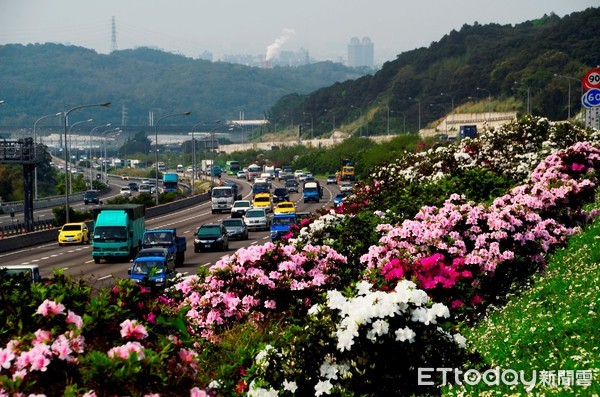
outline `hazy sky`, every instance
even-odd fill
[[[375,62],[379,64],[393,59],[402,52],[429,45],[454,29],[459,30],[463,24],[481,23],[517,24],[553,13],[562,16],[591,7],[599,7],[599,0],[346,0],[167,0],[0,0],[0,44],[57,43],[70,44],[93,49],[100,53],[107,53],[111,50],[112,16],[116,22],[117,49],[129,49],[141,46],[154,47],[196,58],[205,51],[211,51],[216,61],[226,54],[266,55],[268,48],[295,51],[304,48],[316,60],[346,61],[348,43],[352,37],[369,37],[374,44]]]

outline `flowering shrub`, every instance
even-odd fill
[[[181,292],[181,298],[174,306],[176,310],[185,309],[188,323],[196,333],[209,338],[217,338],[219,331],[225,330],[235,323],[246,321],[259,322],[269,315],[279,316],[284,314],[301,316],[316,301],[321,292],[336,285],[339,279],[337,275],[346,265],[346,259],[328,246],[318,246],[306,245],[300,249],[290,245],[286,246],[268,243],[262,246],[254,246],[240,249],[234,254],[224,258],[211,267],[204,279],[197,276],[190,277],[174,287]]]
[[[447,302],[454,307],[460,307],[466,302],[476,304],[481,302],[481,296],[493,297],[505,294],[513,282],[522,281],[543,266],[545,253],[562,243],[576,230],[578,225],[596,214],[586,214],[582,209],[582,204],[594,198],[595,173],[600,167],[600,150],[583,141],[549,156],[532,173],[530,183],[516,187],[487,206],[474,204],[457,195],[452,195],[441,208],[424,207],[414,220],[406,220],[400,226],[382,225],[378,229],[386,231],[379,244],[370,248],[368,253],[361,258],[368,266],[367,278],[378,280],[381,287],[393,285],[396,280],[411,278],[438,300]]]
[[[368,282],[359,282],[348,298],[338,291],[328,290],[326,302],[311,307],[309,312],[308,323],[301,331],[303,335],[289,344],[280,346],[266,345],[256,356],[249,384],[249,395],[337,395],[406,395],[428,393],[434,390],[418,385],[417,367],[456,367],[464,357],[461,351],[467,341],[459,334],[451,334],[443,329],[442,322],[449,317],[448,307],[438,303],[433,303],[424,291],[417,289],[414,283],[403,279],[390,292],[374,291]]]

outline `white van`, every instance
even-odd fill
[[[15,276],[21,274],[26,274],[31,278],[32,282],[40,282],[41,278],[38,265],[9,265],[5,266],[0,266],[0,270],[6,271],[6,275],[11,276]]]

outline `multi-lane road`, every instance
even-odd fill
[[[58,246],[58,242],[54,241],[43,245],[21,249],[0,254],[0,263],[4,265],[12,265],[35,264],[39,266],[42,277],[50,276],[54,269],[61,269],[76,278],[83,278],[89,281],[94,287],[103,287],[113,284],[115,278],[127,278],[128,263],[110,263],[102,262],[96,265],[91,255],[91,245]],[[237,249],[256,244],[263,244],[270,240],[269,231],[251,231],[249,239],[244,241],[230,240],[229,250],[225,252],[208,252],[194,253],[193,247],[194,233],[202,223],[217,222],[230,216],[229,213],[211,214],[210,202],[206,201],[200,204],[167,214],[146,220],[146,229],[163,228],[177,228],[178,235],[186,237],[187,247],[184,265],[177,268],[178,272],[185,274],[195,274],[200,266],[208,266],[215,263],[224,256],[233,254]],[[338,185],[323,185],[324,191],[323,197],[320,203],[302,203],[302,193],[294,193],[290,194],[290,200],[296,202],[297,210],[314,212],[321,207],[329,207],[333,205],[333,198],[339,191]],[[251,199],[251,186],[247,181],[236,180],[245,199]],[[272,188],[283,186],[282,182],[275,181]],[[117,184],[126,185],[129,181],[118,181]],[[83,203],[74,205],[83,207]]]

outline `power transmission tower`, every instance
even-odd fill
[[[117,38],[116,25],[115,18],[113,15],[112,20],[111,40],[111,53],[117,50]]]

